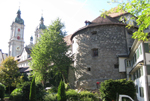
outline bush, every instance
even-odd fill
[[[30,85],[32,83],[28,81],[29,82],[25,82],[19,86],[21,87],[19,88],[22,88],[23,92],[23,101],[29,101]],[[36,97],[39,101],[43,101],[42,100],[43,95],[44,97],[45,91],[42,85],[40,84],[36,84],[36,92],[39,92],[37,93],[36,93]]]
[[[30,86],[30,90],[29,101],[36,101],[36,90],[35,81],[35,77],[33,77],[32,82]]]
[[[21,92],[23,96],[22,97],[22,101],[29,101],[30,85],[32,83],[28,81],[23,83],[19,85],[16,86],[20,89],[22,89],[22,92]],[[37,84],[36,87],[36,92],[39,92],[37,93],[36,93],[36,97],[38,100],[39,101],[43,101],[43,97],[45,93],[44,89],[41,84]]]
[[[25,82],[21,84],[21,88],[23,92],[23,101],[29,101],[30,86],[31,82]]]
[[[66,101],[66,95],[65,90],[65,86],[63,81],[60,81],[60,83],[58,89],[57,97],[58,101]]]
[[[6,89],[5,93],[9,94],[15,89],[17,88],[12,86],[7,86]],[[10,89],[10,93],[9,91]]]
[[[77,93],[77,91],[70,89],[67,91],[66,92],[66,96],[67,100],[68,100],[71,101],[69,100],[73,101],[77,101],[79,97],[79,93]]]
[[[3,100],[5,93],[6,88],[5,85],[4,86],[1,82],[0,85],[0,99],[2,99]]]
[[[96,100],[92,100],[92,98],[86,97],[82,98],[81,97],[80,101],[96,101]],[[99,100],[97,100],[97,101],[98,101]]]
[[[17,88],[13,90],[10,95],[10,100],[15,101],[22,101],[23,93],[22,94],[22,89],[21,88]]]
[[[88,91],[82,91],[78,94],[80,94],[80,97],[81,101],[83,100],[87,101],[84,99],[90,99],[95,101],[99,100],[97,99],[97,95],[96,97],[93,93],[91,93]]]
[[[43,99],[45,101],[57,101],[56,94],[46,94]]]
[[[109,101],[116,99],[117,93],[118,95],[121,94],[128,95],[134,99],[135,95],[136,95],[136,91],[135,86],[133,82],[134,81],[126,81],[126,79],[122,79],[118,80],[106,80],[103,82],[101,84],[100,92],[101,92],[100,94],[102,98],[104,101],[108,101],[111,100]]]
[[[36,97],[38,100],[39,101],[43,101],[43,96],[44,96],[46,92],[43,86],[41,85],[43,84],[36,84],[36,92],[39,92],[37,93],[36,93]]]
[[[57,93],[58,92],[58,88],[54,86],[52,87],[50,87],[52,88],[47,90],[49,94],[50,93]]]

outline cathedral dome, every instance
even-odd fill
[[[24,26],[24,21],[25,20],[21,19],[21,13],[20,8],[17,13],[17,17],[15,18],[15,22],[19,24],[23,24]]]
[[[40,29],[46,29],[46,26],[44,24],[44,18],[42,16],[40,20],[41,22],[39,28]]]

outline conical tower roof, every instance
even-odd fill
[[[108,16],[102,17],[100,16],[98,17],[92,21],[90,25],[97,24],[108,24],[121,23],[121,22]]]

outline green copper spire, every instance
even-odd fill
[[[41,21],[39,29],[46,29],[46,26],[44,24],[44,18],[42,16],[40,20]]]
[[[17,17],[15,18],[15,22],[21,24],[25,25],[24,24],[24,20],[22,19],[21,18],[21,13],[20,8],[17,12]]]

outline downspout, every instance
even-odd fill
[[[149,95],[148,82],[147,72],[146,59],[144,46],[144,42],[142,41],[143,48],[143,52],[144,62],[145,69],[145,73],[146,77],[145,75],[146,83],[146,92],[148,92],[148,93],[147,97],[148,101],[149,101],[149,96],[148,95]]]

